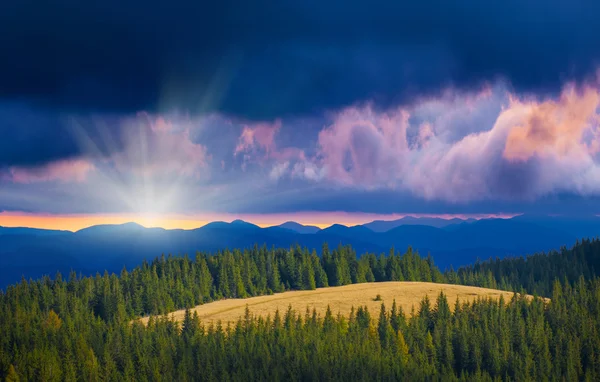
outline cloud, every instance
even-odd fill
[[[6,166],[2,173],[2,180],[15,183],[64,182],[75,182],[82,183],[88,181],[88,175],[115,177],[115,176],[142,177],[146,179],[170,177],[180,178],[184,177],[198,179],[207,173],[206,168],[211,158],[205,146],[191,140],[190,129],[198,128],[198,122],[185,118],[174,116],[157,116],[139,112],[136,116],[122,118],[117,121],[97,119],[94,123],[88,118],[79,119],[76,117],[70,118],[71,128],[64,128],[74,142],[71,156],[67,154],[65,159],[51,160],[41,164],[32,164],[28,163]],[[95,128],[89,128],[89,124],[95,124]]]
[[[566,85],[555,98],[520,93],[500,80],[469,91],[449,87],[435,96],[419,97],[391,108],[381,106],[375,102],[359,103],[317,116],[254,121],[221,114],[198,116],[185,113],[140,113],[121,115],[63,115],[60,133],[69,131],[69,147],[51,154],[50,150],[33,161],[22,159],[0,163],[1,201],[10,208],[21,206],[30,210],[128,212],[162,213],[206,210],[268,212],[318,209],[386,212],[386,208],[399,212],[470,212],[487,211],[520,212],[540,203],[553,208],[569,199],[595,200],[600,197],[600,158],[599,119],[600,91],[595,83]],[[19,143],[19,133],[12,132],[11,142],[29,151],[24,142],[34,139],[35,129]],[[53,181],[49,188],[34,184]],[[53,135],[41,135],[52,144]]]
[[[250,124],[244,124],[236,146],[234,152],[234,156],[243,155],[242,169],[245,170],[248,163],[258,163],[263,165],[270,160],[275,160],[283,163],[279,163],[273,168],[270,175],[271,179],[278,179],[284,172],[283,164],[296,159],[304,160],[306,156],[303,149],[296,147],[289,147],[279,148],[276,141],[276,137],[282,127],[282,121],[279,119],[271,123],[262,122]]]
[[[286,161],[287,162],[278,163],[273,167],[270,173],[270,178],[273,180],[277,180],[282,176],[285,174],[289,167],[290,163]]]
[[[506,99],[511,100],[484,118],[476,113],[458,113],[438,102],[437,115],[424,122],[422,118],[414,118],[415,113],[422,113],[424,103],[435,103],[432,99],[386,111],[378,111],[370,104],[346,108],[333,116],[332,123],[319,132],[318,139],[318,155],[284,167],[290,178],[303,177],[308,180],[332,187],[352,188],[370,191],[385,189],[407,191],[424,200],[439,200],[452,203],[463,203],[486,200],[532,200],[548,195],[566,193],[589,196],[600,194],[600,164],[596,156],[600,142],[597,131],[600,126],[600,90],[590,85],[577,90],[574,85],[567,85],[557,100],[520,97],[502,90],[495,90],[505,94],[469,98],[484,103],[489,97],[499,102]],[[448,133],[447,126],[462,125],[464,133],[459,139]],[[488,120],[488,126],[469,126]],[[279,172],[279,179],[285,176]]]
[[[418,133],[415,144],[419,146],[420,147],[425,147],[428,143],[429,139],[433,138],[434,134],[433,129],[431,124],[427,122],[425,122],[419,126]]]
[[[190,130],[198,127],[199,122],[184,118],[174,116],[168,117],[150,115],[146,113],[139,113],[136,117],[127,119],[123,123],[121,130],[124,135],[124,149],[107,159],[119,170],[126,172],[130,171],[139,175],[154,176],[159,176],[164,174],[185,176],[199,178],[205,170],[210,159],[206,146],[192,141],[190,134]]]
[[[404,109],[410,109],[409,141],[416,138],[417,142],[422,129],[427,125],[431,128],[435,128],[435,133],[439,136],[443,136],[444,140],[450,142],[455,142],[470,134],[488,130],[509,100],[510,90],[505,82],[499,82],[493,85],[486,84],[481,88],[465,92],[450,88],[443,90],[438,95],[416,99],[404,105]]]
[[[567,80],[583,81],[593,76],[600,61],[600,26],[595,17],[600,11],[600,3],[592,1],[569,3],[558,0],[544,1],[543,13],[536,4],[515,0],[498,2],[426,0],[417,2],[379,1],[280,1],[276,3],[260,0],[251,4],[238,0],[228,0],[207,4],[189,0],[174,0],[168,8],[161,3],[135,0],[119,5],[119,13],[115,15],[113,4],[72,6],[70,0],[58,0],[36,6],[36,13],[46,17],[33,20],[27,3],[15,1],[6,6],[0,14],[0,36],[11,36],[2,39],[3,58],[0,62],[0,98],[19,99],[60,110],[94,110],[129,114],[143,109],[153,113],[175,109],[199,113],[214,112],[254,120],[271,120],[278,117],[304,115],[340,109],[369,99],[384,108],[411,101],[415,96],[435,94],[448,85],[468,90],[481,82],[505,78],[519,91],[557,92]]]
[[[122,143],[119,138],[120,119],[110,115],[101,117],[104,122],[101,130],[95,122],[97,118],[92,114],[68,114],[25,103],[5,102],[0,102],[0,169],[11,166],[24,167],[40,167],[52,162],[76,159],[84,155],[98,157],[106,156],[122,149]],[[81,135],[94,142],[94,153],[89,152],[81,143]],[[109,146],[104,138],[107,135],[113,137]],[[75,127],[74,120],[78,121]]]
[[[600,95],[596,89],[590,87],[586,87],[578,93],[576,88],[572,87],[565,90],[557,101],[550,100],[540,103],[533,102],[521,103],[518,99],[513,102],[520,104],[511,106],[516,107],[522,106],[529,109],[528,114],[522,125],[514,127],[508,135],[504,152],[504,157],[509,160],[524,161],[534,156],[545,157],[550,155],[559,157],[578,156],[585,156],[589,150],[583,141],[584,132],[591,129],[591,127],[598,124],[598,108],[600,104]],[[596,143],[595,139],[592,143]]]
[[[348,108],[337,115],[333,124],[319,132],[319,161],[327,178],[345,185],[372,188],[383,186],[394,186],[389,181],[395,179],[398,173],[403,172],[404,158],[408,153],[408,145],[406,135],[409,114],[401,110],[383,113],[376,113],[370,105],[362,108]]]
[[[94,164],[87,160],[83,159],[75,159],[73,160],[63,160],[52,162],[42,166],[34,167],[20,167],[14,166],[9,168],[7,172],[3,177],[6,180],[16,183],[22,183],[26,184],[31,183],[55,181],[68,182],[84,182],[88,174],[95,169]]]
[[[265,150],[267,157],[275,146],[275,136],[281,127],[281,120],[277,120],[273,123],[258,123],[251,126],[247,125],[244,125],[243,129],[238,141],[234,154],[255,150]]]

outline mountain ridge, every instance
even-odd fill
[[[300,223],[298,223],[294,221],[287,221],[275,227],[278,227],[291,230],[302,234],[312,234],[317,232],[322,229],[318,228],[320,227],[309,225],[304,225]]]
[[[124,267],[130,267],[164,254],[183,255],[192,255],[197,251],[215,252],[229,248],[252,248],[255,244],[285,248],[297,246],[320,250],[325,242],[331,246],[351,244],[358,256],[366,252],[377,253],[386,253],[393,247],[402,252],[410,246],[424,255],[430,253],[436,262],[442,269],[451,265],[455,267],[470,263],[478,258],[483,260],[493,257],[502,257],[510,255],[523,255],[572,245],[580,238],[600,235],[600,219],[594,218],[576,220],[572,217],[542,219],[537,217],[518,217],[506,219],[485,219],[448,225],[442,228],[417,224],[403,224],[384,232],[376,232],[363,225],[349,227],[338,223],[311,233],[302,233],[280,226],[262,228],[254,224],[238,220],[231,222],[214,222],[192,230],[168,230],[160,228],[146,228],[138,224],[107,225],[95,226],[75,232],[63,231],[50,231],[22,228],[14,232],[19,234],[3,234],[0,227],[0,287],[19,280],[22,274],[27,278],[47,274],[54,275],[58,269],[63,273],[73,270],[84,272],[105,271],[118,272]],[[572,231],[575,220],[579,231]]]

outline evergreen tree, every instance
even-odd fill
[[[278,267],[277,262],[273,261],[269,264],[269,268],[268,287],[274,292],[279,292],[283,291],[283,286],[280,280],[280,276]]]
[[[210,295],[213,283],[213,278],[208,266],[206,259],[199,252],[196,256],[196,267],[198,268],[197,275],[198,280],[197,281],[199,287],[198,291],[200,301],[205,302],[209,301],[212,295]]]
[[[311,255],[312,264],[315,275],[315,283],[317,288],[321,288],[329,286],[326,272],[321,264],[321,262],[317,255],[315,251]]]
[[[303,268],[302,282],[303,280],[303,289],[312,290],[316,289],[315,273],[313,268],[313,264],[310,258],[306,258],[302,270]]]
[[[339,247],[325,259],[298,247],[289,250],[257,248],[196,255],[195,262],[184,256],[163,256],[117,275],[105,273],[88,278],[71,273],[66,281],[61,275],[19,282],[0,293],[0,380],[216,380],[235,379],[269,380],[274,379],[305,380],[598,380],[600,373],[600,279],[595,275],[600,248],[595,241],[583,240],[573,248],[528,258],[479,263],[441,276],[450,280],[512,286],[517,292],[512,299],[461,301],[457,299],[452,310],[443,292],[432,301],[427,297],[407,316],[395,300],[388,312],[382,303],[379,314],[372,318],[366,306],[356,306],[348,318],[329,309],[322,316],[314,309],[300,316],[291,309],[268,318],[252,315],[249,308],[237,322],[203,323],[187,308],[181,324],[165,314],[206,300],[281,291],[285,282],[290,288],[309,288],[325,281],[326,264],[334,265],[335,282],[366,281],[369,269],[378,282],[399,274],[422,280],[440,280],[432,260],[422,258],[415,252],[378,257],[370,253],[358,258],[350,247]],[[524,285],[535,290],[547,290],[550,301],[523,295]],[[141,315],[151,315],[145,326],[136,319]],[[293,283],[297,273],[300,285]]]
[[[16,371],[13,365],[11,364],[9,367],[8,373],[7,374],[5,378],[6,382],[19,382],[20,380],[19,376]]]

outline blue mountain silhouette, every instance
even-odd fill
[[[353,246],[358,255],[368,252],[387,253],[391,247],[403,252],[410,246],[423,255],[431,254],[437,265],[443,268],[471,263],[476,259],[514,255],[521,255],[573,245],[578,238],[594,237],[600,234],[600,219],[594,216],[576,217],[551,217],[523,215],[509,219],[485,219],[469,222],[454,220],[445,225],[436,220],[415,220],[420,223],[428,222],[432,224],[402,224],[390,223],[391,229],[381,232],[382,223],[348,227],[337,223],[323,230],[289,221],[279,226],[264,228],[239,220],[231,222],[214,222],[193,230],[149,228],[133,223],[94,226],[76,232],[0,227],[0,288],[24,278],[36,278],[46,274],[53,276],[58,271],[66,275],[72,270],[86,274],[108,271],[117,273],[124,267],[131,268],[138,265],[145,259],[150,260],[162,254],[193,256],[196,251],[214,252],[228,248],[252,248],[255,244],[288,248],[297,245],[319,251],[326,242],[331,247],[348,244]],[[403,223],[416,221],[409,219]]]

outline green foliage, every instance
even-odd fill
[[[587,280],[600,276],[600,239],[583,239],[570,249],[562,248],[558,251],[552,251],[547,254],[542,253],[524,257],[516,257],[500,259],[491,259],[485,262],[477,262],[476,264],[460,268],[457,272],[451,269],[446,275],[448,282],[466,285],[472,285],[505,290],[519,291],[523,290],[528,293],[552,298],[553,286],[556,280],[573,285],[582,277]]]
[[[148,380],[166,381],[221,380],[600,380],[600,279],[595,278],[596,260],[600,247],[597,241],[584,241],[573,249],[529,258],[484,263],[441,274],[429,257],[425,260],[409,249],[403,256],[392,250],[387,256],[366,254],[359,258],[350,247],[324,248],[321,256],[298,247],[287,250],[259,248],[219,252],[213,256],[199,253],[194,258],[163,256],[119,275],[99,274],[93,277],[44,278],[11,286],[0,293],[0,380]],[[471,303],[450,305],[443,293],[434,300],[424,299],[409,316],[393,301],[390,309],[384,305],[373,315],[364,307],[357,307],[347,319],[329,310],[322,317],[314,311],[300,315],[290,309],[269,318],[253,317],[248,309],[235,325],[205,325],[188,309],[181,324],[166,316],[152,317],[146,326],[130,320],[141,315],[161,314],[218,299],[260,295],[289,289],[308,289],[352,283],[393,280],[481,283],[537,291],[552,298],[551,302],[515,296],[509,301],[478,300]]]
[[[348,320],[328,310],[324,316],[308,313],[300,315],[290,309],[271,318],[254,317],[248,312],[234,325],[223,327],[219,324],[206,327],[188,310],[181,325],[165,316],[151,321],[146,327],[138,323],[104,321],[98,318],[88,321],[73,315],[73,323],[82,330],[76,334],[69,332],[67,321],[54,336],[41,332],[35,326],[36,319],[21,317],[22,322],[10,320],[15,326],[2,345],[16,344],[18,350],[12,353],[3,378],[7,380],[61,380],[73,375],[82,380],[120,380],[131,378],[138,380],[272,380],[273,376],[287,380],[325,379],[330,380],[449,380],[462,379],[561,380],[598,379],[600,371],[596,355],[600,349],[597,329],[599,313],[586,309],[587,304],[600,304],[600,280],[595,280],[573,288],[565,287],[557,306],[571,306],[568,318],[552,303],[546,305],[540,300],[530,301],[517,295],[508,303],[482,299],[461,305],[452,313],[444,295],[440,295],[432,307],[427,300],[413,317],[399,319],[398,309],[387,310],[383,303],[376,320],[361,306]],[[3,315],[7,306],[3,303]]]
[[[6,382],[19,382],[20,380],[20,378],[13,365],[10,365],[7,373],[5,379]]]

